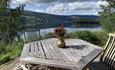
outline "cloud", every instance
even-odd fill
[[[109,3],[105,1],[98,1],[98,5],[102,5],[107,6],[109,5]]]
[[[80,15],[78,14],[83,15],[98,15],[98,11],[100,11],[100,4],[104,4],[102,5],[108,4],[104,1],[98,0],[57,0],[59,1],[55,0],[13,0],[13,4],[16,4],[23,3],[21,4],[25,3],[26,5],[25,9],[37,12],[50,13],[50,14],[63,15]]]
[[[80,2],[74,1],[76,2],[70,2],[66,3],[68,2],[62,3],[58,3],[60,2],[56,3],[56,1],[54,4],[46,5],[48,6],[44,8],[46,9],[42,8],[46,11],[45,12],[43,11],[45,13],[55,14],[62,15],[68,15],[81,14],[85,14],[85,13],[89,14],[93,14],[97,15],[100,8],[97,2]],[[37,12],[41,12],[42,11],[38,8],[37,9],[36,8]],[[38,11],[39,9],[40,11]],[[84,13],[81,13],[82,12]]]
[[[11,3],[14,4],[23,4],[29,1],[27,0],[11,0]]]
[[[36,2],[41,3],[45,3],[58,2],[73,2],[77,1],[78,2],[91,1],[101,1],[99,0],[27,0],[30,2]]]

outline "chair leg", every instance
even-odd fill
[[[81,70],[90,70],[88,66],[86,66]]]
[[[27,69],[25,65],[22,64],[20,65],[15,69],[18,70],[30,70],[28,69]]]

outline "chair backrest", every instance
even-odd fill
[[[37,41],[40,39],[41,39],[40,32],[40,30],[26,30],[22,32],[22,36],[24,37],[22,37],[25,43],[27,43]]]
[[[115,34],[109,34],[109,37],[104,49],[104,50],[101,60],[102,61],[106,64],[112,68],[115,68]]]

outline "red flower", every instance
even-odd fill
[[[64,36],[65,35],[65,31],[64,26],[62,23],[60,26],[55,29],[54,30],[56,36]]]

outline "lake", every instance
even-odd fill
[[[67,27],[65,28],[67,32],[71,32],[82,31],[86,30],[93,31],[101,31],[103,29],[100,27],[88,28],[71,28]],[[50,32],[54,32],[54,28],[49,28],[47,29],[41,29],[41,35],[44,35]]]
[[[39,31],[32,31],[31,30],[31,34],[30,31],[28,32],[21,33],[21,38],[25,41],[29,41],[34,40],[32,41],[38,40],[39,36]],[[68,33],[72,32],[81,31],[87,30],[92,31],[102,31],[102,28],[101,27],[89,28],[73,28],[67,27],[65,28]],[[56,28],[50,28],[46,29],[41,29],[40,32],[41,36],[45,36],[46,34],[50,32],[54,32],[54,29]]]

